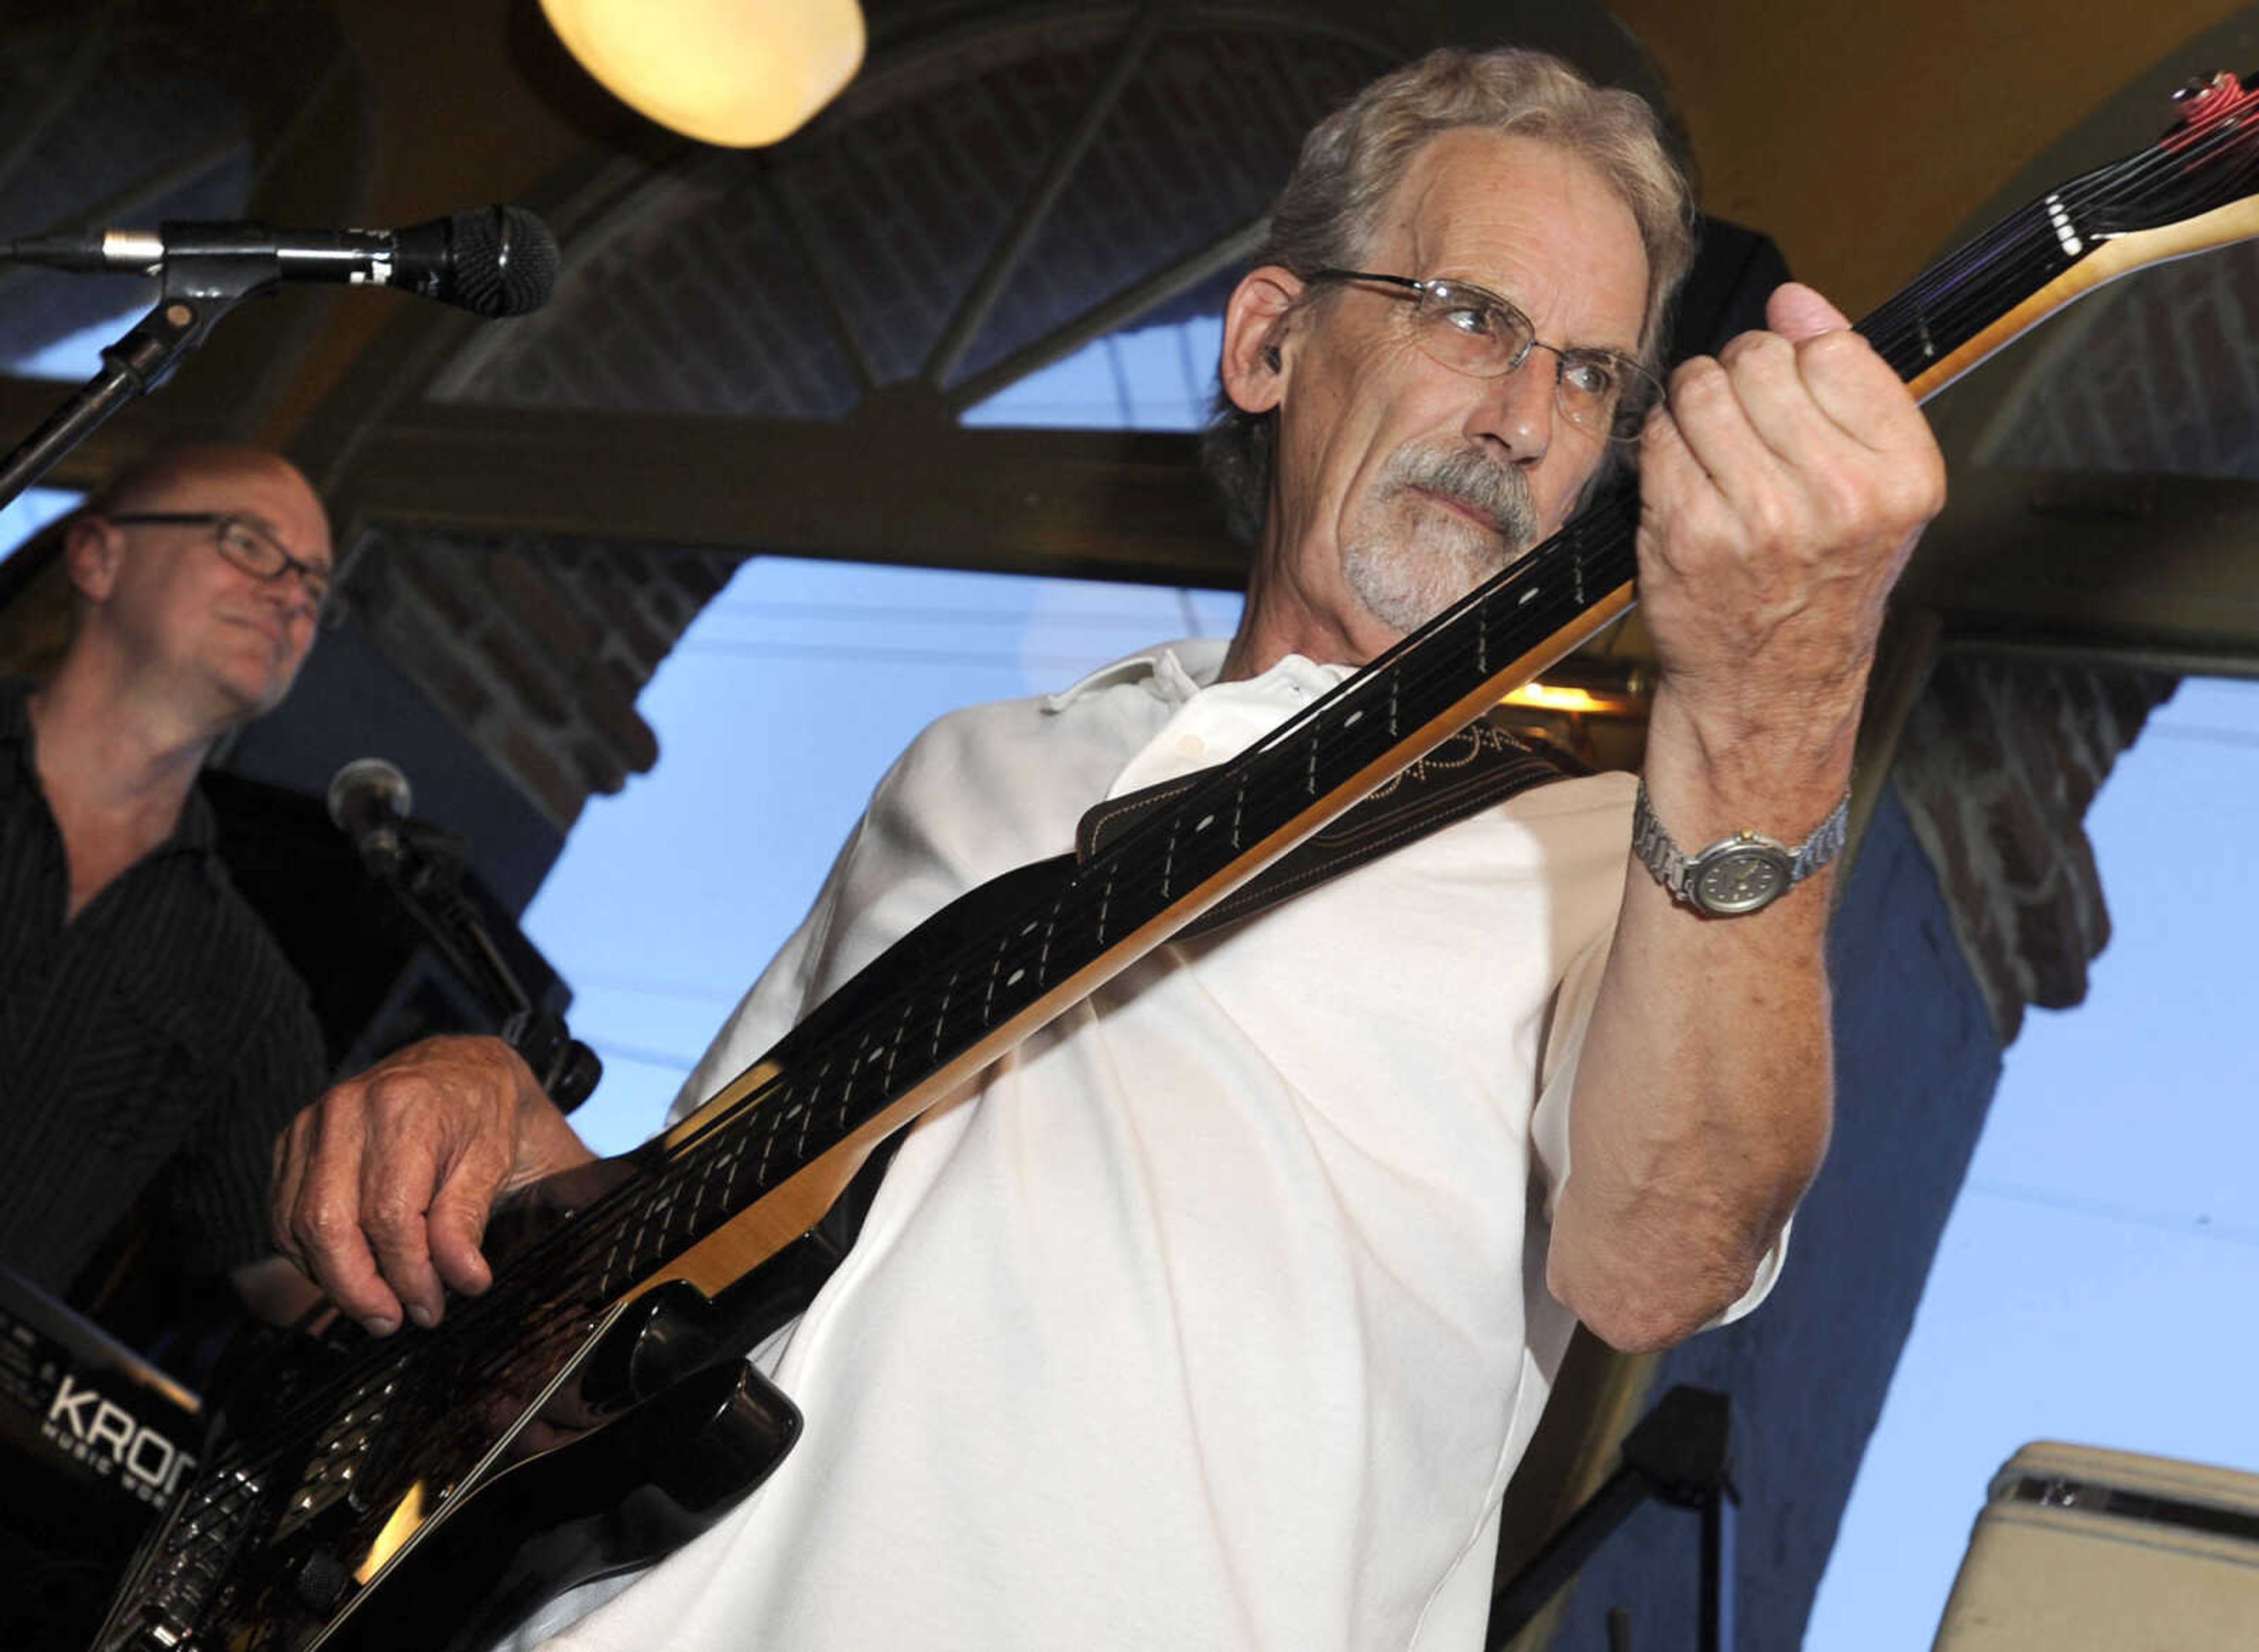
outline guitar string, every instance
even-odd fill
[[[1857,326],[1881,350],[1885,343],[1915,344],[1923,330],[1937,330],[1940,305],[1967,288],[1971,278],[1989,275],[1997,283],[2001,276],[2046,261],[2049,254],[2061,250],[2047,217],[2044,196],[2012,211],[1875,309]],[[2077,195],[2097,174],[2090,174],[2052,192],[2057,199]]]
[[[2154,182],[2159,173],[2178,171],[2187,182],[2216,161],[2219,153],[2248,140],[2241,128],[2244,111],[2232,106],[2167,133],[2159,142],[2130,159],[2096,168],[2050,191],[2053,199],[2091,214],[2098,208],[2147,199],[2149,221],[2177,221],[2194,215],[2204,208],[2191,201],[2158,200]],[[1989,231],[1961,253],[1946,260],[1938,272],[1951,281],[1984,259],[1997,236]],[[2190,182],[2191,190],[2221,205],[2242,193],[2233,180],[2211,180]],[[2042,196],[2012,216],[2010,221],[2028,212],[2042,212],[2049,196]],[[1902,301],[1903,294],[1878,310],[1878,318]],[[2107,224],[2096,227],[2111,233]]]
[[[1927,272],[1858,324],[1861,331],[1876,339],[1878,350],[1887,344],[1903,347],[1914,343],[1919,326],[1906,312],[1925,307],[1931,332],[1955,329],[1955,311],[1940,312],[1938,300],[1973,274],[1986,277],[1985,284],[1996,287],[2057,260],[2068,267],[2070,260],[2050,259],[2055,236],[2038,202],[2005,218],[1942,265]],[[527,1259],[569,1243],[586,1251],[616,1242],[624,1223],[650,1220],[651,1211],[632,1208],[637,1200],[649,1199],[649,1187],[631,1181],[595,1202],[546,1243],[534,1247]],[[2101,171],[2116,174],[2092,189],[2092,199],[2079,199],[2077,209],[2086,215],[2138,196],[2144,173],[2185,166],[2202,156],[2187,150],[2173,155],[2145,156],[2139,163]],[[729,1150],[716,1129],[709,1128],[667,1155],[652,1171],[664,1180],[688,1170],[695,1176],[706,1173],[697,1164]],[[524,1291],[505,1288],[499,1299],[495,1292],[465,1303],[466,1330],[470,1321],[502,1317],[501,1314],[475,1312],[478,1304],[489,1303],[494,1310],[517,1307]],[[753,1093],[716,1125],[743,1115],[743,1109],[767,1100],[775,1085]],[[348,1393],[375,1369],[346,1373],[336,1387],[338,1393]],[[577,1314],[587,1312],[586,1302],[527,1305],[553,1314],[560,1306]],[[2069,205],[2072,196],[2088,196],[2088,190],[2067,187],[2054,193]],[[1983,296],[1971,293],[1958,304],[1961,313],[1984,302]],[[375,1368],[400,1364],[396,1354],[373,1363]],[[1305,716],[1313,723],[1324,704],[1311,707]],[[520,1271],[510,1283],[514,1285],[530,1276]],[[569,1230],[588,1218],[576,1238]],[[1437,673],[1422,672],[1409,674],[1428,679]],[[968,951],[987,952],[985,943]],[[693,1193],[693,1206],[704,1195]]]
[[[2062,249],[2046,210],[2049,198],[2063,203],[2067,210],[2089,210],[2088,197],[2106,174],[2115,174],[2140,163],[2136,160],[2096,169],[2026,203],[1872,312],[1868,321],[1875,331],[1920,326],[1923,314],[1935,311],[1939,303],[1963,289],[1966,280],[1979,274],[1998,276],[2005,267],[2000,260],[2002,251],[2037,252],[2042,260]]]
[[[2201,176],[2222,151],[2246,141],[2238,112],[2230,109],[2206,118],[2177,149],[2161,145],[2132,160],[2088,173],[2051,192],[2066,211],[2087,218],[2107,217],[2112,209],[2146,200],[2150,221],[2182,219],[2203,210],[2206,200],[2218,205],[2237,197],[2237,182]],[[2022,209],[1878,310],[1871,319],[1875,335],[1888,331],[1902,342],[1918,327],[1923,312],[1935,314],[1940,296],[1948,295],[1974,273],[1999,274],[1984,269],[2011,240],[2000,231],[2025,226],[2017,220],[2044,220],[2047,196]],[[2179,172],[2187,186],[2181,193],[2196,198],[2158,203],[2155,180],[2167,172]],[[2039,232],[2031,238],[2043,258],[2056,248],[2051,225],[2035,224]],[[2087,239],[2100,239],[2116,231],[2108,222],[2092,225]],[[2066,254],[2060,260],[2066,269],[2073,260]]]
[[[2218,168],[2220,154],[2249,143],[2236,110],[2211,117],[2191,140],[2172,150],[2159,146],[2131,160],[2094,170],[2052,192],[2072,217],[2087,221],[2082,240],[2098,243],[2126,230],[2116,216],[2129,205],[2143,208],[2135,224],[2182,221],[2242,196],[2252,165],[2248,155],[2241,167]],[[2076,260],[2062,249],[2052,225],[2035,223],[2036,258],[2004,262],[2002,269],[1977,272],[1993,277],[1989,286],[2000,286],[2000,276],[2023,274],[2034,262],[2056,262],[2067,270]],[[1987,303],[1990,294],[1974,291],[1963,294],[1959,311],[1940,308],[1937,293],[1970,274],[1976,261],[1964,258],[1956,261],[1958,272],[1945,283],[1924,278],[1932,293],[1926,313],[1963,319],[1970,308]],[[1921,294],[1911,288],[1878,310],[1903,342],[1906,330],[1906,315]],[[2045,196],[2013,217],[2043,221]],[[2160,189],[2157,180],[2168,174],[2182,187],[2175,190]]]
[[[1999,270],[2003,253],[2025,253],[2038,239],[2034,231],[2045,215],[2040,202],[2023,206],[1945,262],[1873,310],[1858,329],[1873,341],[1892,333],[1916,334],[1939,303],[1960,288],[1973,276]]]

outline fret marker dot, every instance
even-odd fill
[[[1023,967],[1015,971],[1007,979],[1006,983],[1007,986],[1017,985],[1026,974],[1026,969]]]
[[[1352,726],[1362,718],[1365,714],[1362,708],[1351,712],[1343,721],[1343,727],[1346,729]]]
[[[1203,831],[1214,823],[1215,817],[1212,814],[1203,817],[1194,827],[1195,831]]]

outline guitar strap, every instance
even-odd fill
[[[1177,932],[1176,941],[1201,937],[1542,783],[1591,773],[1591,767],[1550,743],[1517,737],[1494,723],[1479,719],[1459,730]],[[856,980],[852,1000],[827,1000],[787,1041],[849,1015],[930,966],[970,936],[988,931],[1034,899],[1065,871],[1103,851],[1137,822],[1211,778],[1215,770],[1205,769],[1099,804],[1078,823],[1076,852],[1023,865],[980,885],[919,926]],[[855,1239],[894,1150],[905,1133],[898,1131],[878,1146],[813,1231],[821,1247],[842,1257]]]

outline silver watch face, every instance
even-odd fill
[[[1717,846],[1698,857],[1689,868],[1688,887],[1693,902],[1702,910],[1715,915],[1734,915],[1753,912],[1768,905],[1789,888],[1793,865],[1792,858],[1779,846],[1761,843],[1738,843]]]

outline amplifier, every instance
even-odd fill
[[[1933,1652],[2213,1652],[2259,1643],[2259,1475],[2159,1457],[2044,1442],[2022,1447],[1994,1478],[1947,1606]]]

